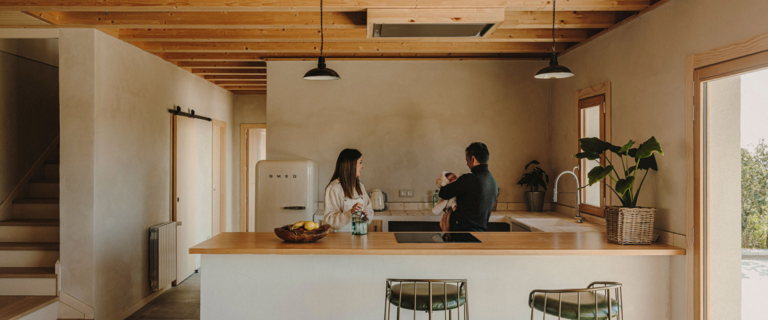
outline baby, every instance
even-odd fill
[[[446,232],[448,231],[448,222],[450,213],[456,209],[456,200],[457,199],[453,198],[448,200],[440,199],[437,203],[433,208],[432,211],[434,215],[444,214],[441,220],[441,229]],[[458,179],[457,175],[451,172],[443,172],[437,180],[437,186],[442,187],[446,185],[454,182]]]

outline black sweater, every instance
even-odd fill
[[[496,182],[489,170],[487,164],[480,164],[471,169],[471,173],[462,175],[456,181],[441,188],[439,194],[440,198],[445,199],[456,198],[457,208],[450,216],[450,231],[485,231],[490,218],[494,203],[498,195],[498,187]]]

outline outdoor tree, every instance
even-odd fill
[[[768,147],[763,139],[760,141],[751,153],[748,149],[741,148],[742,175],[742,248],[768,248],[768,203]]]

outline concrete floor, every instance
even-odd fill
[[[130,316],[125,320],[134,320],[185,319],[200,319],[200,273],[195,273],[177,286],[169,289],[151,302]]]

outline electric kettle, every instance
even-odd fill
[[[388,202],[387,194],[379,189],[372,189],[370,194],[370,198],[372,205],[373,210],[377,212],[383,211],[387,210],[387,200]]]

